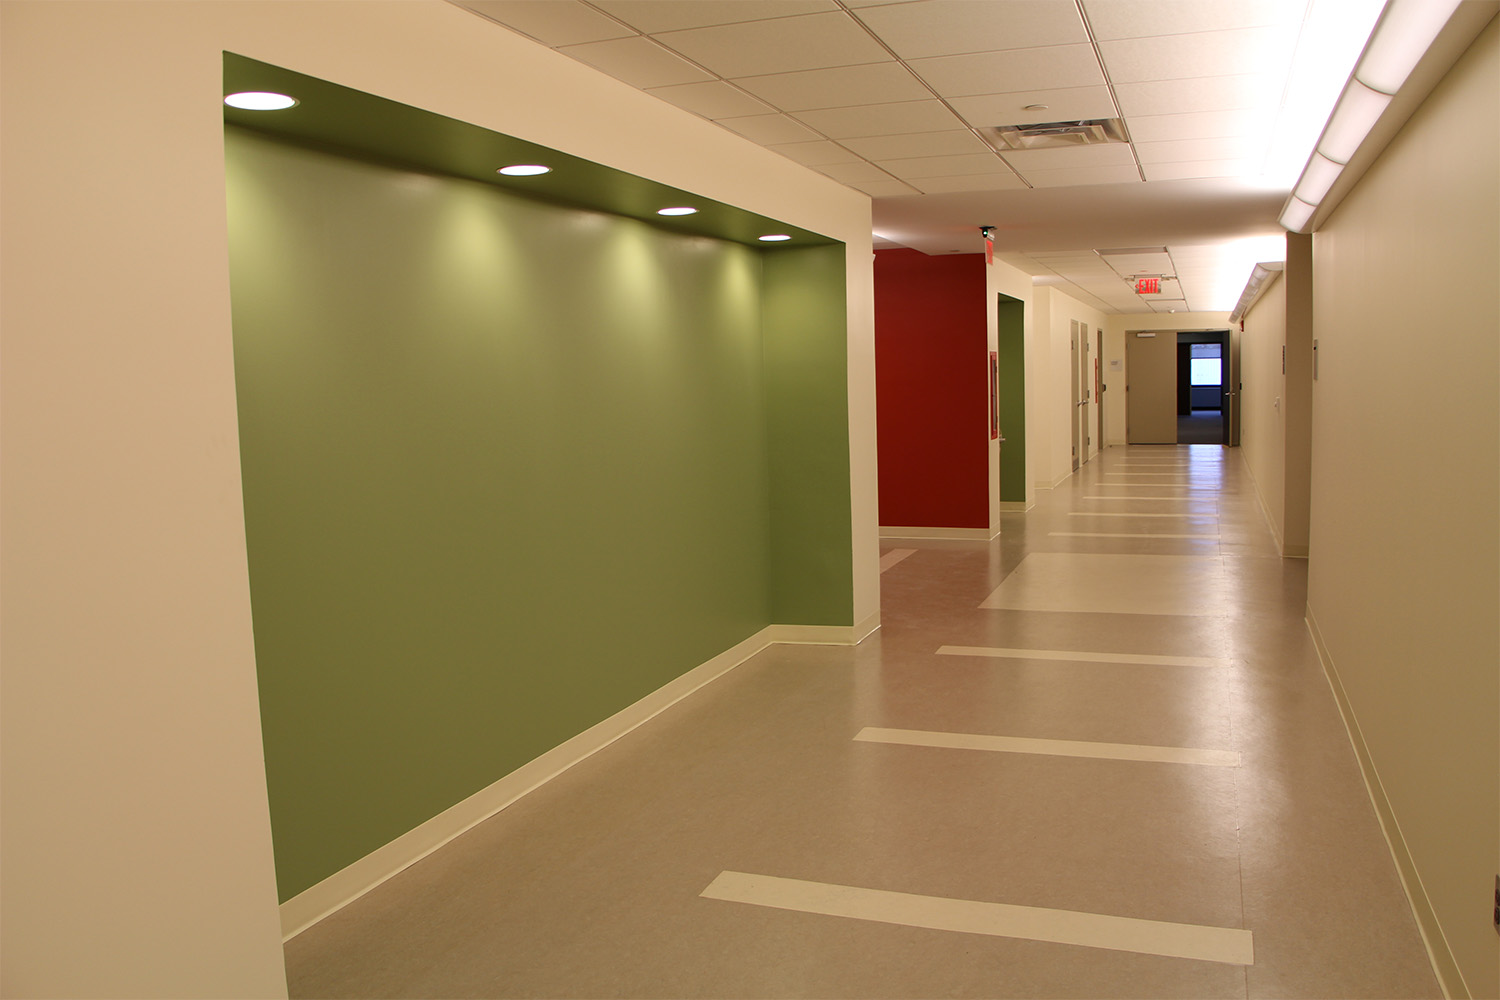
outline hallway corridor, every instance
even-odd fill
[[[1304,622],[1306,562],[1279,559],[1238,452],[1209,446],[1112,447],[1022,514],[1008,514],[995,541],[882,540],[883,627],[859,646],[773,646],[286,944],[292,997],[1439,997],[1439,991]]]

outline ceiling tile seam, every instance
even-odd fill
[[[1145,175],[1135,143],[1130,134],[1129,125],[1122,112],[1115,87],[1103,58],[1098,41],[1082,0],[1074,0],[1075,6],[1083,24],[1110,97],[1115,113],[1121,122],[1141,183],[1146,181]]]
[[[1298,52],[1307,40],[1307,26],[1312,13],[1312,2],[1310,0],[1303,6],[1303,16],[1297,32],[1297,39],[1290,56],[1290,62],[1295,67]],[[1270,127],[1273,136],[1277,125],[1281,121],[1287,110],[1287,100],[1291,90],[1293,74],[1289,72],[1283,81],[1282,90],[1277,106],[1276,113]],[[1271,157],[1272,143],[1267,143],[1259,159],[1259,173],[1263,176]]]
[[[996,151],[978,130],[959,114],[946,97],[941,94],[903,58],[899,55],[842,0],[834,0],[840,9],[857,25],[863,30],[919,83],[951,114],[959,121],[961,125],[991,149],[995,158],[1009,170],[1029,189],[1034,189],[1033,185]]]
[[[829,136],[821,130],[807,123],[793,117],[783,109],[770,104],[763,99],[747,91],[732,80],[705,66],[683,53],[661,41],[657,36],[640,30],[594,4],[589,0],[579,0],[584,6],[620,24],[624,27],[635,33],[636,37],[642,37],[661,47],[701,71],[711,76],[713,80],[724,84],[732,88],[743,96],[774,108],[776,113],[786,117],[815,133],[821,140],[831,142],[843,149],[851,155],[857,157],[861,160],[882,171],[889,179],[902,184],[909,188],[915,193],[921,192],[906,181],[890,173],[871,161],[845,146],[837,140]],[[723,125],[718,121],[703,115],[699,115],[695,112],[689,111],[687,112],[701,118],[733,134],[740,135],[733,130]],[[786,20],[791,17],[808,16],[803,14],[770,18],[752,19],[755,21]],[[835,178],[829,177],[839,183],[849,187],[854,186],[843,181],[839,181]],[[560,47],[554,46],[547,46],[555,51],[559,51]],[[840,2],[839,6],[847,13],[847,9]],[[751,20],[741,22],[728,22],[731,23],[751,23]],[[787,159],[792,159],[784,154],[777,153]],[[764,148],[766,148],[765,144],[756,143]],[[643,93],[647,92],[642,88],[638,88]],[[764,75],[783,75],[781,74],[760,74]],[[803,164],[808,169],[816,169]],[[754,77],[743,77],[748,80]],[[879,63],[872,63],[871,65],[879,65]],[[657,100],[664,100],[658,96]],[[823,176],[829,176],[826,172]],[[671,102],[662,101],[666,104]],[[662,32],[665,34],[670,32]]]

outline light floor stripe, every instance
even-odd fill
[[[930,747],[1158,763],[1176,763],[1225,767],[1239,767],[1240,752],[1219,750],[1010,737],[976,734],[952,733],[866,727],[853,738],[860,741]]]
[[[1129,653],[987,647],[944,645],[936,651],[940,655],[976,656],[1011,659],[1030,659],[1112,663],[1181,666],[1204,667],[1219,667],[1228,665],[1228,661],[1219,658]]]
[[[884,572],[897,564],[917,551],[916,549],[892,549],[883,555],[880,561],[880,572]]]
[[[1076,511],[1070,511],[1068,516],[1085,516],[1119,518],[1126,517],[1171,518],[1216,518],[1217,514],[1191,513],[1160,513],[1093,511],[1088,512]]]
[[[1128,533],[1055,531],[1047,533],[1049,536],[1062,537],[1126,538],[1164,538],[1187,539],[1219,540],[1221,536],[1217,534],[1159,533]]]
[[[1157,501],[1178,500],[1189,502],[1201,503],[1214,501],[1197,498],[1188,494],[1172,496],[1122,495],[1084,495],[1081,499],[1094,500],[1148,500]]]
[[[1048,908],[931,896],[730,871],[723,871],[702,892],[700,897],[795,911],[931,929],[1037,941],[1245,966],[1254,964],[1253,935],[1247,930],[1142,919]]]

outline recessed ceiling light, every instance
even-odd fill
[[[698,210],[692,207],[681,206],[679,207],[671,207],[660,209],[657,214],[665,216],[682,216],[696,214]]]
[[[517,164],[503,167],[498,169],[498,173],[509,176],[533,176],[545,174],[551,172],[551,168],[547,166],[538,164]]]
[[[299,103],[295,98],[280,93],[251,91],[229,94],[224,99],[224,104],[244,110],[281,110],[293,107]]]
[[[759,241],[772,242],[787,241],[793,238],[789,235],[785,234],[769,234],[758,237]]]

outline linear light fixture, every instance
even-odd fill
[[[1280,224],[1290,232],[1305,232],[1317,208],[1399,90],[1458,7],[1461,0],[1390,0],[1340,97],[1280,217]]]
[[[1259,298],[1282,273],[1285,265],[1280,261],[1257,263],[1236,305],[1229,315],[1229,321],[1233,323],[1241,320]]]

